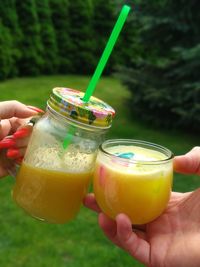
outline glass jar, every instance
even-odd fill
[[[167,205],[170,197],[173,179],[173,153],[168,149],[162,146],[148,142],[139,140],[117,139],[104,141],[100,146],[95,166],[93,186],[96,200],[99,206],[105,214],[113,219],[120,213],[127,214],[133,224],[145,224],[152,221],[162,214]]]
[[[103,101],[94,97],[87,103],[82,102],[83,93],[79,91],[67,88],[54,88],[50,97],[47,103],[47,109],[45,115],[35,124],[27,149],[25,156],[16,178],[16,183],[13,190],[13,197],[16,203],[32,216],[41,220],[53,223],[64,223],[74,218],[77,214],[80,208],[83,199],[88,189],[92,176],[98,148],[100,144],[104,139],[105,133],[110,128],[115,111]]]

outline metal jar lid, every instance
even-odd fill
[[[115,114],[115,110],[109,105],[103,101],[97,98],[92,96],[89,102],[85,103],[82,99],[84,95],[84,93],[74,89],[59,87],[53,89],[49,99],[47,103],[49,107],[58,113],[68,118],[79,122],[85,124],[96,127],[103,128],[108,128],[112,125],[112,120]]]

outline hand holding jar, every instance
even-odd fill
[[[24,124],[28,122],[32,116],[36,116],[43,111],[35,107],[31,106],[27,106],[17,101],[13,100],[11,101],[6,101],[0,102],[0,120],[1,118],[0,125],[0,177],[4,177],[4,176],[8,175],[8,170],[13,171],[15,162],[21,161],[21,159],[24,153],[25,147],[27,145],[27,141],[26,137],[30,134],[31,128],[27,126],[24,128]]]

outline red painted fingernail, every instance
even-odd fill
[[[18,164],[21,164],[23,160],[23,157],[19,157],[21,158],[18,158],[14,161]]]
[[[8,158],[14,158],[21,157],[19,149],[15,149],[11,148],[10,150],[9,148],[6,154]]]
[[[7,140],[5,137],[4,139],[0,141],[0,149],[9,148],[14,146],[15,145],[15,141],[11,138],[7,138]]]
[[[15,138],[16,139],[26,137],[28,136],[30,132],[28,128],[23,128],[18,130],[13,134],[14,139]]]
[[[45,112],[41,109],[37,107],[31,106],[27,106],[28,108],[39,113],[43,113]]]

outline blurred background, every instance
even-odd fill
[[[199,74],[200,60],[200,18],[199,14],[200,2],[196,0],[157,0],[147,1],[137,0],[133,1],[109,0],[5,0],[0,2],[0,101],[15,99],[29,105],[33,105],[45,109],[46,102],[53,87],[62,86],[74,88],[85,91],[112,29],[121,8],[123,4],[130,4],[132,10],[96,89],[94,95],[109,103],[116,111],[116,117],[107,138],[128,138],[139,139],[157,143],[167,147],[173,151],[175,155],[186,153],[193,147],[199,145],[200,121],[200,78]],[[0,181],[0,266],[5,267],[75,267],[104,266],[108,267],[131,266],[143,266],[108,241],[104,236],[97,224],[97,215],[83,207],[76,220],[64,225],[54,225],[44,224],[29,217],[16,207],[11,198],[11,191],[15,181],[10,176]],[[192,175],[184,176],[175,174],[173,190],[184,192],[192,190],[198,187],[200,183],[199,177]]]

